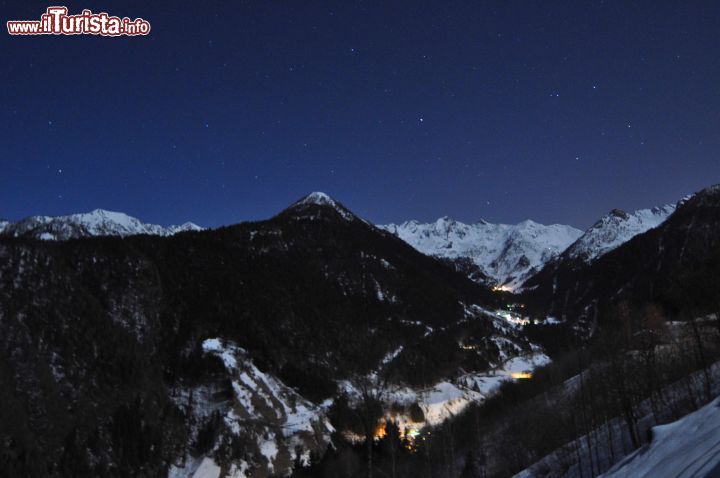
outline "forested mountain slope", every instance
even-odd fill
[[[8,237],[0,238],[0,431],[5,470],[14,476],[159,476],[173,469],[176,476],[188,476],[202,456],[210,456],[225,472],[256,469],[283,474],[291,468],[297,454],[323,453],[331,432],[322,402],[338,395],[338,383],[383,370],[383,376],[394,383],[421,388],[468,370],[482,370],[532,348],[520,333],[482,311],[496,305],[496,296],[489,290],[364,221],[327,196],[313,193],[270,220],[165,237],[147,235],[50,241]]]

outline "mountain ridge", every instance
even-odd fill
[[[647,209],[642,209],[629,213],[616,209],[604,216],[584,232],[570,226],[558,224],[544,225],[528,219],[517,224],[494,224],[482,219],[469,225],[445,215],[430,224],[410,219],[402,223],[374,226],[399,238],[421,252],[441,259],[477,282],[506,291],[520,291],[523,285],[544,268],[564,262],[590,262],[628,241],[633,237],[659,225],[676,209],[674,204]],[[48,240],[62,240],[90,236],[128,236],[138,234],[168,236],[181,232],[203,230],[191,221],[178,226],[162,226],[146,223],[124,213],[96,209],[90,212],[58,216],[33,216],[14,223],[0,221],[0,235],[20,236]],[[310,218],[309,214],[317,214],[315,206],[333,211],[346,221],[359,220],[369,224],[329,195],[322,192],[312,192],[297,200],[278,214]]]
[[[466,224],[446,216],[431,223],[421,223],[415,220],[407,221],[398,225],[392,224],[378,226],[402,239],[423,253],[453,261],[460,259],[469,259],[479,270],[483,277],[489,278],[490,285],[512,290],[517,287],[552,258],[559,254],[583,233],[579,230],[568,226],[556,224],[546,226],[530,220],[522,221],[516,225],[500,224],[492,224],[482,220],[472,224]]]
[[[613,209],[589,228],[572,244],[560,255],[560,259],[577,259],[587,263],[620,246],[634,237],[662,224],[676,210],[676,203],[662,206],[638,210],[629,213],[619,209]]]
[[[30,216],[14,223],[0,221],[0,234],[9,235],[16,237],[32,237],[36,239],[51,240],[63,240],[91,236],[127,236],[139,234],[147,234],[163,236],[173,235],[181,232],[202,230],[203,228],[191,222],[186,222],[180,225],[162,226],[143,222],[122,212],[118,212],[101,209],[95,209],[86,213],[78,213],[60,216]]]
[[[657,305],[670,317],[682,320],[689,315],[697,316],[715,312],[716,305],[713,301],[720,300],[716,281],[708,280],[720,264],[720,253],[717,248],[720,233],[720,186],[711,186],[681,200],[672,214],[656,227],[648,229],[588,263],[580,260],[567,260],[551,263],[527,282],[523,298],[536,314],[570,320],[579,324],[578,331],[589,337],[601,322],[617,322],[620,315],[616,309],[622,302],[626,306],[638,307],[649,304]]]

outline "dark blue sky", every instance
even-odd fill
[[[33,214],[59,214],[102,208],[123,211],[150,222],[175,223],[190,220],[208,226],[268,217],[311,190],[326,191],[372,221],[431,220],[445,214],[467,221],[517,222],[527,218],[586,227],[611,208],[635,209],[675,201],[685,194],[720,181],[720,2],[636,2],[388,1],[366,2],[240,1],[150,1],[100,2],[88,0],[64,2],[74,14],[85,8],[151,21],[152,31],[148,37],[11,37],[3,30],[0,43],[0,217],[16,219]],[[0,1],[1,20],[38,19],[50,2]]]

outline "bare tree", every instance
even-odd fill
[[[358,403],[354,410],[362,428],[365,440],[366,450],[366,477],[373,478],[373,451],[375,435],[380,419],[383,415],[383,410],[382,401],[386,383],[374,374],[366,374],[362,375],[358,374],[354,378],[353,382],[360,394]]]

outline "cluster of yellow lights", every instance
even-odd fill
[[[513,290],[511,287],[503,285],[499,286],[496,286],[492,288],[493,291],[512,292]]]
[[[420,430],[415,428],[407,428],[400,431],[404,436],[404,445],[406,449],[413,453],[417,451],[417,446],[416,441],[419,437],[424,441],[426,437],[420,437],[421,434]],[[386,422],[382,420],[376,427],[374,434],[374,440],[380,440],[387,435],[386,428]]]
[[[420,431],[417,429],[406,429],[405,434],[406,439],[405,444],[406,449],[412,453],[416,453],[417,449],[415,442],[420,435]],[[422,437],[422,440],[425,441],[426,437]]]
[[[514,379],[532,379],[533,375],[529,372],[512,372],[510,376]]]

